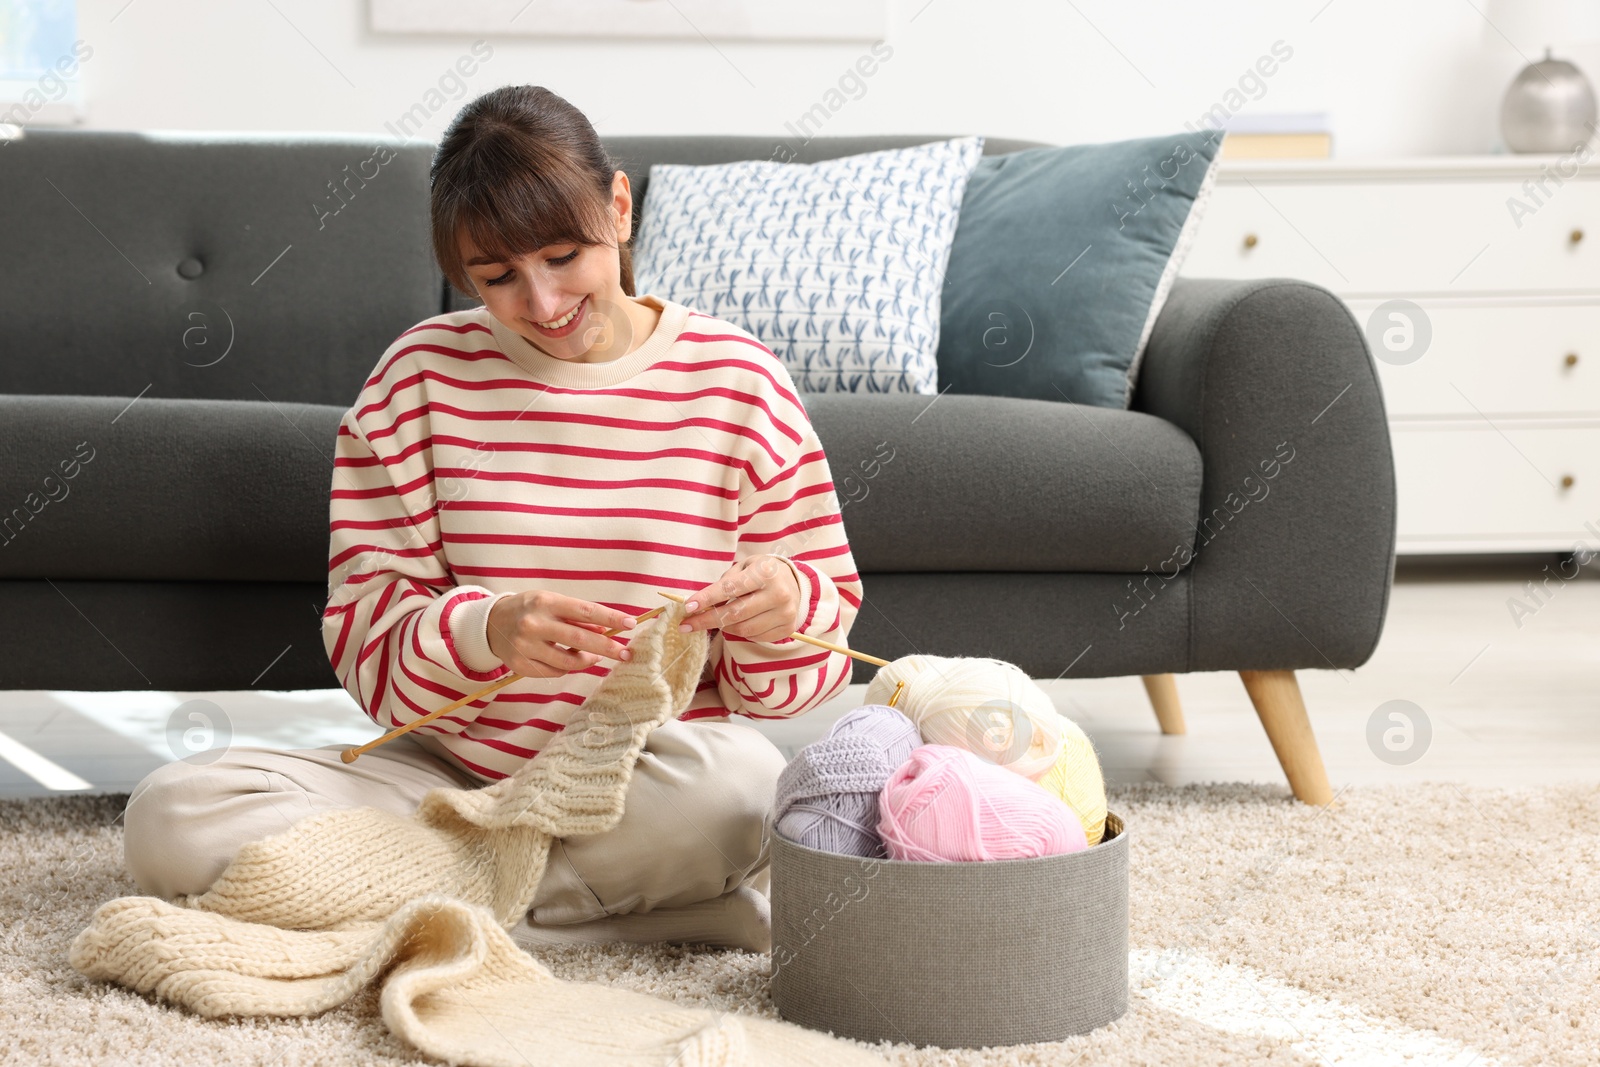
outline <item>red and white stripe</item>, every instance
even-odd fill
[[[400,335],[384,354],[339,427],[330,497],[329,600],[323,619],[324,644],[343,687],[386,730],[406,724],[508,672],[483,645],[483,619],[498,596],[534,588],[554,591],[638,614],[662,605],[657,589],[686,594],[709,584],[741,558],[770,552],[790,562],[801,590],[801,633],[845,645],[863,590],[843,527],[829,464],[783,363],[754,336],[721,319],[680,309],[677,339],[651,364],[619,384],[573,389],[537,379],[502,352],[484,308],[430,318]],[[758,642],[713,630],[707,674],[681,718],[783,718],[803,714],[835,697],[849,683],[850,658],[800,641]],[[606,661],[554,679],[525,678],[426,726],[467,770],[488,781],[506,777],[565,726],[611,669]]]

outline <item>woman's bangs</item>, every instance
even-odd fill
[[[464,232],[480,255],[490,256],[494,262],[505,262],[532,253],[545,246],[572,243],[589,246],[598,243],[595,227],[598,223],[594,191],[584,181],[561,181],[578,175],[547,175],[531,169],[520,170],[495,186],[483,182],[464,203],[459,231]]]

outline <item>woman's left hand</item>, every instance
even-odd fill
[[[801,592],[798,580],[789,564],[781,556],[764,554],[747,557],[729,568],[719,579],[686,598],[687,613],[679,631],[717,628],[748,640],[774,642],[788,637],[797,631]]]

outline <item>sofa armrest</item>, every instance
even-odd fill
[[[1191,570],[1189,670],[1352,668],[1367,662],[1381,634],[1394,568],[1396,520],[1395,472],[1384,402],[1366,339],[1346,306],[1326,288],[1292,279],[1234,280],[1179,278],[1157,320],[1138,371],[1131,407],[1173,422],[1191,436],[1202,454],[1203,482],[1192,556]]]

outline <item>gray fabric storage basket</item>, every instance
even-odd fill
[[[1022,860],[935,863],[861,858],[813,849],[771,834],[772,998],[784,1019],[869,1043],[884,1040],[945,1047],[982,1047],[1057,1040],[1092,1030],[1124,1015],[1128,1001],[1128,836],[1120,816],[1108,812],[1104,840],[1079,853]]]

